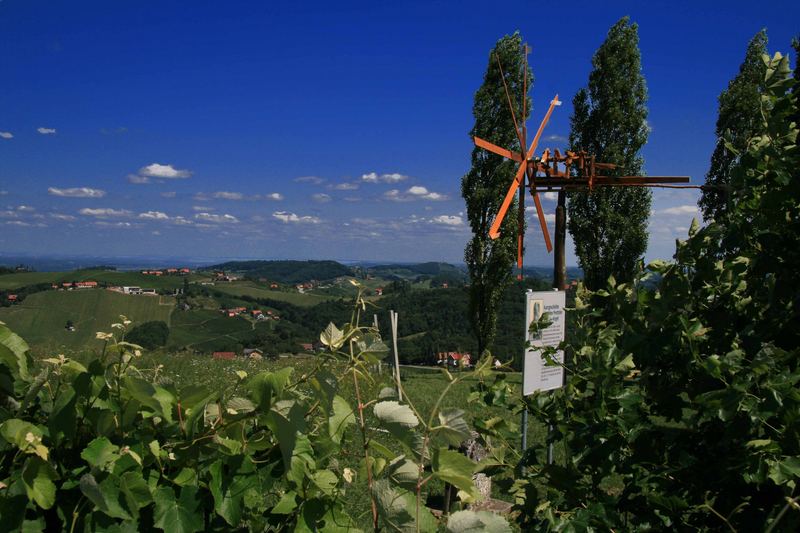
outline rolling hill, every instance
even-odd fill
[[[169,297],[143,296],[130,296],[107,290],[94,289],[81,291],[48,291],[32,294],[20,305],[0,309],[0,320],[6,323],[32,345],[44,350],[80,349],[86,347],[99,348],[103,343],[94,339],[97,331],[111,332],[111,324],[119,321],[119,316],[124,315],[136,323],[158,320],[169,323],[175,300]],[[73,322],[76,331],[69,331],[64,327],[69,319]]]
[[[233,261],[210,266],[203,269],[208,271],[219,270],[241,273],[252,279],[264,278],[281,283],[290,284],[312,280],[327,281],[342,276],[352,276],[353,272],[350,268],[335,261],[328,260],[324,261],[273,261],[255,260],[253,261]]]

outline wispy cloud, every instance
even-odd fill
[[[208,212],[216,210],[213,207],[194,205],[196,206],[192,206],[192,210],[196,212]]]
[[[205,212],[194,214],[194,218],[201,221],[213,223],[239,223],[239,219],[233,215],[227,214],[213,214]]]
[[[40,134],[45,135],[52,135],[57,133],[56,129],[54,128],[38,127],[36,131]]]
[[[322,184],[320,183],[326,182],[324,178],[313,176],[303,176],[301,177],[296,177],[293,181],[300,183],[311,183],[317,185]]]
[[[450,226],[464,226],[464,221],[462,216],[454,215],[440,215],[433,217],[430,219],[432,223],[441,225]]]
[[[378,174],[375,172],[369,172],[361,176],[361,181],[368,183],[397,183],[404,180],[408,179],[408,176],[397,173]]]
[[[551,134],[553,135],[549,135],[544,138],[545,141],[556,142],[567,142],[568,140],[566,136],[555,134]]]
[[[322,221],[317,217],[311,216],[301,216],[294,213],[282,211],[272,213],[272,217],[284,223],[318,224]]]
[[[336,184],[331,187],[332,189],[337,190],[356,190],[360,187],[358,183],[344,182],[342,183]]]
[[[72,215],[63,214],[59,213],[50,213],[49,216],[54,219],[64,221],[73,221],[77,218],[76,217]]]
[[[1,131],[0,132],[0,138],[6,139],[10,139],[14,137],[14,136],[11,132]]]
[[[129,183],[136,184],[148,184],[153,182],[149,177],[145,176],[141,176],[136,174],[129,174],[126,178]]]
[[[691,204],[689,205],[683,205],[666,208],[654,211],[653,214],[672,215],[699,215],[699,209],[697,205]]]
[[[330,195],[323,193],[317,193],[312,195],[312,200],[318,203],[326,203],[331,201],[332,199]]]
[[[139,175],[153,178],[166,179],[183,179],[188,178],[192,175],[191,171],[183,169],[177,169],[170,164],[153,163],[141,168],[139,171]]]
[[[265,195],[264,198],[268,200],[279,201],[283,200],[284,196],[281,194],[277,192],[273,192]]]
[[[131,216],[132,213],[128,210],[123,209],[103,208],[84,208],[79,211],[79,215],[102,218],[115,217],[126,217]]]
[[[244,194],[239,192],[223,191],[218,191],[213,193],[212,192],[212,197],[216,199],[234,200],[235,201],[243,200],[246,196]]]
[[[85,187],[69,188],[64,188],[48,187],[48,194],[61,197],[88,198],[103,198],[107,193],[103,190]]]

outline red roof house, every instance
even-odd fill
[[[235,359],[236,355],[235,352],[213,352],[212,357],[214,358],[212,359],[225,360],[231,360]]]

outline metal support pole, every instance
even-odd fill
[[[397,328],[398,314],[392,310],[390,310],[390,318],[393,342],[395,374],[399,402],[403,400],[401,385],[398,350],[397,345]]]
[[[527,449],[527,440],[528,418],[528,412],[525,408],[522,413],[522,453],[524,454]]]
[[[548,443],[547,458],[547,464],[553,464],[554,460],[554,446],[552,442],[551,438],[553,431],[553,426],[549,424],[548,429],[548,435],[547,439],[551,442]]]

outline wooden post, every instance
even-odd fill
[[[566,229],[566,203],[565,192],[562,190],[558,192],[558,202],[555,215],[554,271],[553,276],[553,288],[560,290],[566,290],[566,274],[565,251]]]
[[[390,316],[393,344],[394,359],[395,375],[397,387],[398,398],[399,402],[403,400],[401,385],[398,350],[397,345],[397,330],[398,314],[392,310],[390,310]]]
[[[377,314],[373,314],[373,325],[375,329],[379,332],[379,325],[378,318]],[[383,361],[379,361],[377,364],[377,370],[379,375],[382,375],[382,371]]]

